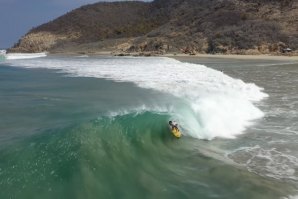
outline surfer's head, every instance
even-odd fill
[[[172,121],[169,121],[169,125],[172,125]]]

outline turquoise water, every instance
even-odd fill
[[[268,174],[264,171],[241,164],[241,160],[247,158],[247,153],[255,149],[256,141],[262,150],[267,141],[255,136],[267,135],[266,128],[272,120],[266,116],[256,124],[247,128],[243,134],[234,139],[216,138],[209,141],[197,138],[188,133],[185,126],[183,139],[174,139],[167,128],[167,121],[176,117],[171,110],[176,107],[186,110],[188,105],[184,98],[179,98],[159,89],[143,88],[132,82],[115,81],[111,78],[99,78],[75,76],[59,69],[25,68],[21,66],[33,61],[13,61],[0,63],[0,191],[0,198],[180,198],[279,198],[295,195],[296,185],[295,179],[288,178],[287,173],[281,178],[274,176],[274,172]],[[36,60],[35,65],[56,61],[72,61],[78,58],[68,58],[51,57]],[[203,64],[218,67],[231,73],[236,70],[231,63],[224,65],[219,62]],[[253,81],[249,74],[245,75],[245,71],[251,72],[244,63],[244,68],[238,69],[244,80]],[[257,104],[262,110],[268,111],[271,97]],[[248,146],[252,147],[242,155],[237,149]],[[85,62],[90,63],[102,58],[84,58]],[[264,75],[272,69],[263,67]],[[266,88],[266,81],[260,81],[261,85]],[[107,62],[112,63],[115,58],[109,58]],[[290,166],[293,162],[283,161]],[[262,161],[253,163],[262,165]],[[275,134],[270,139],[277,139]],[[238,152],[227,153],[235,150]]]
[[[4,55],[0,54],[0,61],[4,61],[5,59]]]

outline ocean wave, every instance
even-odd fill
[[[143,106],[133,107],[135,108],[122,109],[115,111],[109,111],[104,115],[110,118],[118,117],[119,116],[123,116],[131,114],[138,115],[142,114],[146,112],[149,112],[157,114],[166,114],[173,111],[173,107],[169,107],[155,106],[151,106],[141,105]]]
[[[79,59],[62,59],[54,58],[38,60],[12,60],[8,63],[12,66],[31,68],[40,68],[55,69],[74,77],[91,77],[108,79],[119,82],[131,82],[142,88],[151,89],[172,95],[175,98],[181,99],[184,103],[178,104],[173,101],[169,101],[173,108],[168,110],[174,119],[178,121],[183,130],[184,134],[197,138],[210,140],[216,137],[233,138],[239,134],[243,133],[246,128],[253,123],[254,120],[260,118],[265,114],[253,104],[268,96],[261,88],[252,83],[246,83],[241,80],[232,78],[222,72],[207,67],[203,65],[184,63],[168,58],[125,58],[111,58],[103,59],[99,58]],[[122,110],[118,112],[128,112]]]
[[[32,59],[36,58],[45,57],[47,56],[47,53],[43,52],[44,53],[9,53],[5,55],[6,59],[9,60],[27,59]]]

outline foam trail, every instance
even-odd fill
[[[196,138],[205,139],[212,139],[216,137],[233,138],[244,131],[246,127],[252,124],[252,121],[263,116],[263,112],[256,107],[253,103],[261,100],[267,96],[261,88],[252,83],[245,83],[238,79],[234,79],[220,72],[202,65],[184,63],[168,58],[122,58],[98,59],[94,58],[84,59],[52,59],[18,61],[14,60],[10,62],[11,65],[32,68],[39,68],[58,69],[73,76],[103,78],[110,79],[115,81],[132,82],[143,88],[152,89],[170,94],[182,99],[186,105],[180,107],[176,104],[170,104],[175,108],[171,113],[176,120],[180,123],[184,133]]]
[[[31,59],[36,58],[45,57],[48,55],[44,52],[42,53],[9,53],[5,55],[6,59],[9,60],[25,59]]]
[[[298,199],[298,195],[294,195],[296,196],[291,196],[280,198],[283,199]]]

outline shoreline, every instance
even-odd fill
[[[198,59],[202,58],[217,59],[225,59],[246,60],[256,60],[289,61],[298,61],[298,56],[294,55],[295,56],[285,55],[271,55],[267,54],[255,55],[247,55],[225,54],[201,54],[191,55],[179,53],[154,54],[148,53],[149,54],[131,53],[119,54],[115,54],[111,51],[100,51],[96,52],[83,53],[71,52],[57,52],[53,53],[49,52],[46,54],[49,56],[91,56],[89,57],[96,56],[105,56],[126,57],[130,56],[141,57],[165,57],[177,59]]]
[[[148,57],[161,57],[178,58],[176,59],[183,58],[192,59],[207,58],[224,59],[228,59],[249,60],[261,60],[292,61],[298,61],[298,56],[282,55],[271,55],[267,54],[255,55],[247,55],[225,54],[201,54],[191,55],[180,53],[176,53],[156,54],[145,54],[141,55],[138,53],[129,53],[121,55],[113,54],[113,52],[111,51],[100,51],[102,52],[82,53],[75,53],[71,52],[59,53],[49,53],[49,55],[63,55],[68,56],[66,55],[77,56],[83,55],[94,56],[114,56],[118,57],[124,56],[122,57],[132,56],[143,57],[141,56]]]
[[[161,57],[180,58],[188,58],[193,59],[204,58],[208,58],[213,59],[211,58],[220,59],[229,59],[248,60],[267,60],[286,61],[298,61],[298,56],[287,56],[283,55],[279,56],[275,55],[238,55],[230,54],[226,55],[218,54],[212,55],[214,54],[198,54],[194,55],[178,54],[174,55],[170,54],[166,54]]]

